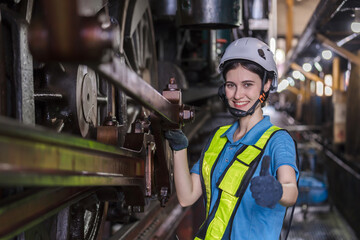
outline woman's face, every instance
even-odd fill
[[[226,79],[225,88],[226,96],[229,102],[229,106],[243,111],[246,111],[250,109],[258,99],[260,95],[262,85],[261,83],[262,81],[258,75],[246,69],[239,65],[237,68],[230,70],[226,73]],[[271,81],[268,81],[263,88],[266,93],[270,87]]]

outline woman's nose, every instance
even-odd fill
[[[243,95],[243,89],[241,87],[237,86],[234,94],[234,99],[240,99]]]

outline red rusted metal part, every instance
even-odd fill
[[[83,188],[57,188],[55,189],[47,189],[39,191],[40,190],[33,191],[29,193],[25,192],[20,195],[16,195],[13,199],[8,199],[6,200],[12,204],[3,204],[0,208],[0,239],[7,239],[18,234],[28,228],[42,221],[47,217],[52,215],[63,208],[72,204],[88,196],[97,189]]]
[[[86,61],[99,61],[104,52],[104,49],[112,48],[115,40],[114,34],[115,28],[114,26],[103,28],[97,17],[79,17],[77,11],[77,1],[71,0],[44,0],[43,3],[45,19],[34,19],[30,25],[29,36],[29,46],[33,56],[38,60],[43,61]]]

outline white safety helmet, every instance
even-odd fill
[[[225,52],[222,57],[218,69],[221,74],[224,69],[224,63],[230,60],[234,60],[239,59],[249,60],[258,64],[264,68],[267,72],[273,72],[274,76],[272,83],[271,90],[275,91],[277,89],[278,75],[276,64],[274,60],[274,56],[270,49],[268,45],[261,41],[255,38],[249,37],[244,37],[246,38],[241,38],[234,41],[227,47]]]

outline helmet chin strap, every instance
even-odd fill
[[[231,114],[235,117],[238,118],[244,117],[250,115],[252,115],[255,111],[256,108],[259,103],[261,103],[265,102],[267,98],[270,91],[269,89],[265,94],[264,89],[265,80],[267,79],[267,73],[265,72],[262,83],[262,90],[261,90],[259,98],[257,100],[249,110],[245,111],[234,108],[230,106],[227,98],[224,92],[220,96],[223,101]]]

